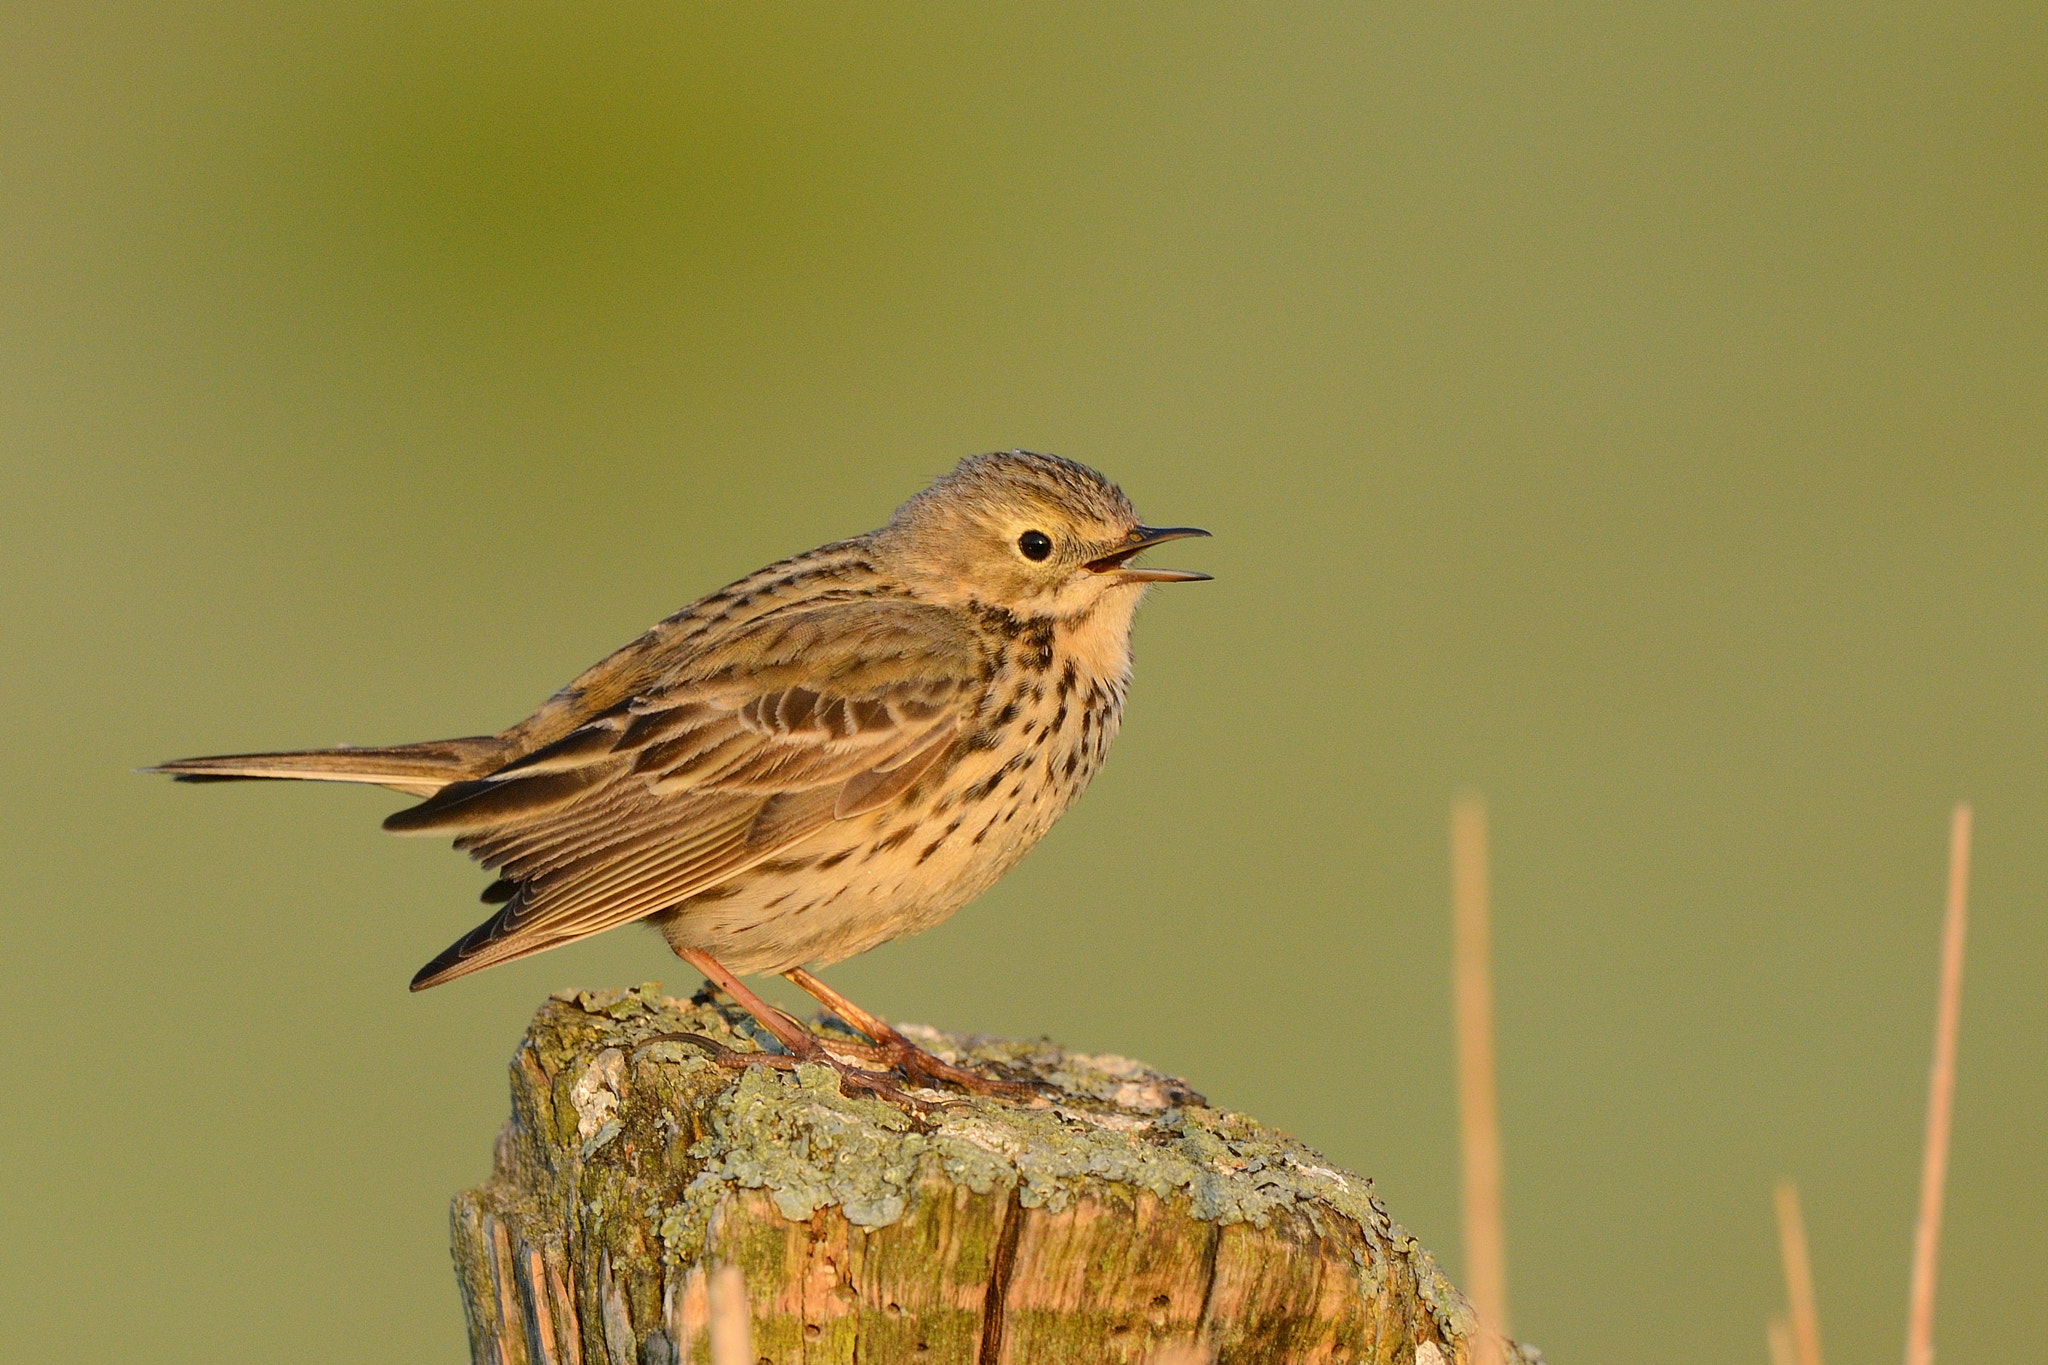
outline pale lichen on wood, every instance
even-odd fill
[[[562,993],[539,1011],[512,1064],[513,1107],[487,1183],[456,1198],[452,1214],[455,1259],[476,1361],[505,1365],[650,1365],[709,1360],[707,1273],[728,1262],[745,1272],[757,1358],[780,1365],[868,1362],[1145,1362],[1188,1347],[1221,1363],[1358,1361],[1400,1365],[1465,1365],[1470,1311],[1425,1250],[1390,1220],[1367,1180],[1337,1170],[1302,1143],[1207,1103],[1183,1083],[1122,1058],[1071,1054],[1049,1043],[919,1035],[938,1054],[1050,1083],[1038,1100],[959,1098],[921,1121],[880,1100],[845,1098],[828,1068],[730,1070],[659,1034],[691,1031],[740,1050],[761,1047],[753,1022],[711,1002],[666,1000],[651,986],[629,991]]]

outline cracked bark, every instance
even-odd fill
[[[454,1200],[454,1256],[476,1361],[500,1365],[654,1365],[709,1360],[707,1273],[728,1262],[745,1272],[757,1359],[778,1365],[895,1362],[970,1365],[1211,1359],[1225,1365],[1277,1362],[1466,1365],[1471,1311],[1415,1240],[1390,1221],[1366,1179],[1336,1170],[1312,1150],[1239,1114],[1214,1109],[1183,1083],[1121,1058],[1072,1055],[1050,1044],[918,1035],[934,1051],[1054,1087],[1036,1101],[958,1099],[922,1125],[880,1101],[846,1099],[826,1068],[726,1070],[659,1034],[691,1031],[742,1051],[759,1047],[750,1020],[707,1001],[669,1001],[653,989],[557,995],[538,1012],[511,1065],[513,1104],[488,1181]],[[1538,1361],[1532,1348],[1510,1348],[1510,1360]]]
[[[1017,1245],[1023,1219],[1023,1211],[1018,1193],[1013,1189],[1005,1207],[987,1285],[984,1290],[981,1335],[977,1351],[978,1365],[999,1365],[1004,1334],[1004,1310],[1015,1265]]]

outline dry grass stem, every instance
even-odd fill
[[[1767,1322],[1766,1339],[1771,1365],[1798,1365],[1790,1323],[1784,1315],[1775,1315]]]
[[[1791,1180],[1780,1180],[1775,1187],[1774,1197],[1790,1320],[1785,1323],[1790,1365],[1823,1365],[1817,1313],[1805,1227],[1796,1186]]]
[[[1502,1203],[1503,1164],[1498,1117],[1490,971],[1487,818],[1482,797],[1466,793],[1453,803],[1451,826],[1454,956],[1454,999],[1461,1147],[1466,1290],[1481,1322],[1474,1341],[1474,1365],[1502,1365],[1502,1338],[1509,1330],[1505,1277],[1504,1221]]]
[[[1957,803],[1952,816],[1949,862],[1933,1058],[1931,1066],[1919,1206],[1913,1245],[1905,1365],[1932,1365],[1934,1353],[1933,1331],[1941,1221],[1952,1116],[1956,1042],[1964,960],[1972,813],[1968,803]]]
[[[708,1286],[710,1365],[755,1365],[744,1276],[736,1266],[724,1265],[713,1271]]]

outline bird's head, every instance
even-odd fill
[[[960,607],[973,600],[1026,615],[1074,616],[1088,612],[1107,595],[1126,594],[1133,604],[1145,584],[1207,580],[1203,573],[1136,566],[1129,561],[1152,544],[1209,533],[1190,527],[1157,528],[1141,524],[1124,492],[1096,471],[1064,458],[1020,450],[972,456],[902,506],[872,540],[885,563],[928,600]]]

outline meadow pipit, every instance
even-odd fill
[[[185,780],[304,779],[378,784],[427,799],[383,822],[394,833],[445,834],[498,876],[482,895],[497,911],[418,972],[414,991],[636,920],[651,920],[677,954],[745,1007],[797,1059],[831,1064],[849,1087],[896,1095],[883,1076],[826,1055],[816,1037],[747,989],[734,974],[781,973],[874,1041],[855,1055],[902,1070],[909,1079],[991,1090],[990,1082],[934,1058],[806,972],[942,921],[1008,871],[1089,783],[1118,728],[1129,674],[1131,621],[1146,584],[1202,580],[1206,574],[1133,566],[1140,550],[1203,530],[1141,526],[1123,492],[1092,469],[1059,457],[1013,451],[972,457],[899,508],[884,528],[771,565],[682,609],[571,682],[526,719],[496,734],[395,746],[190,758],[156,768]]]

